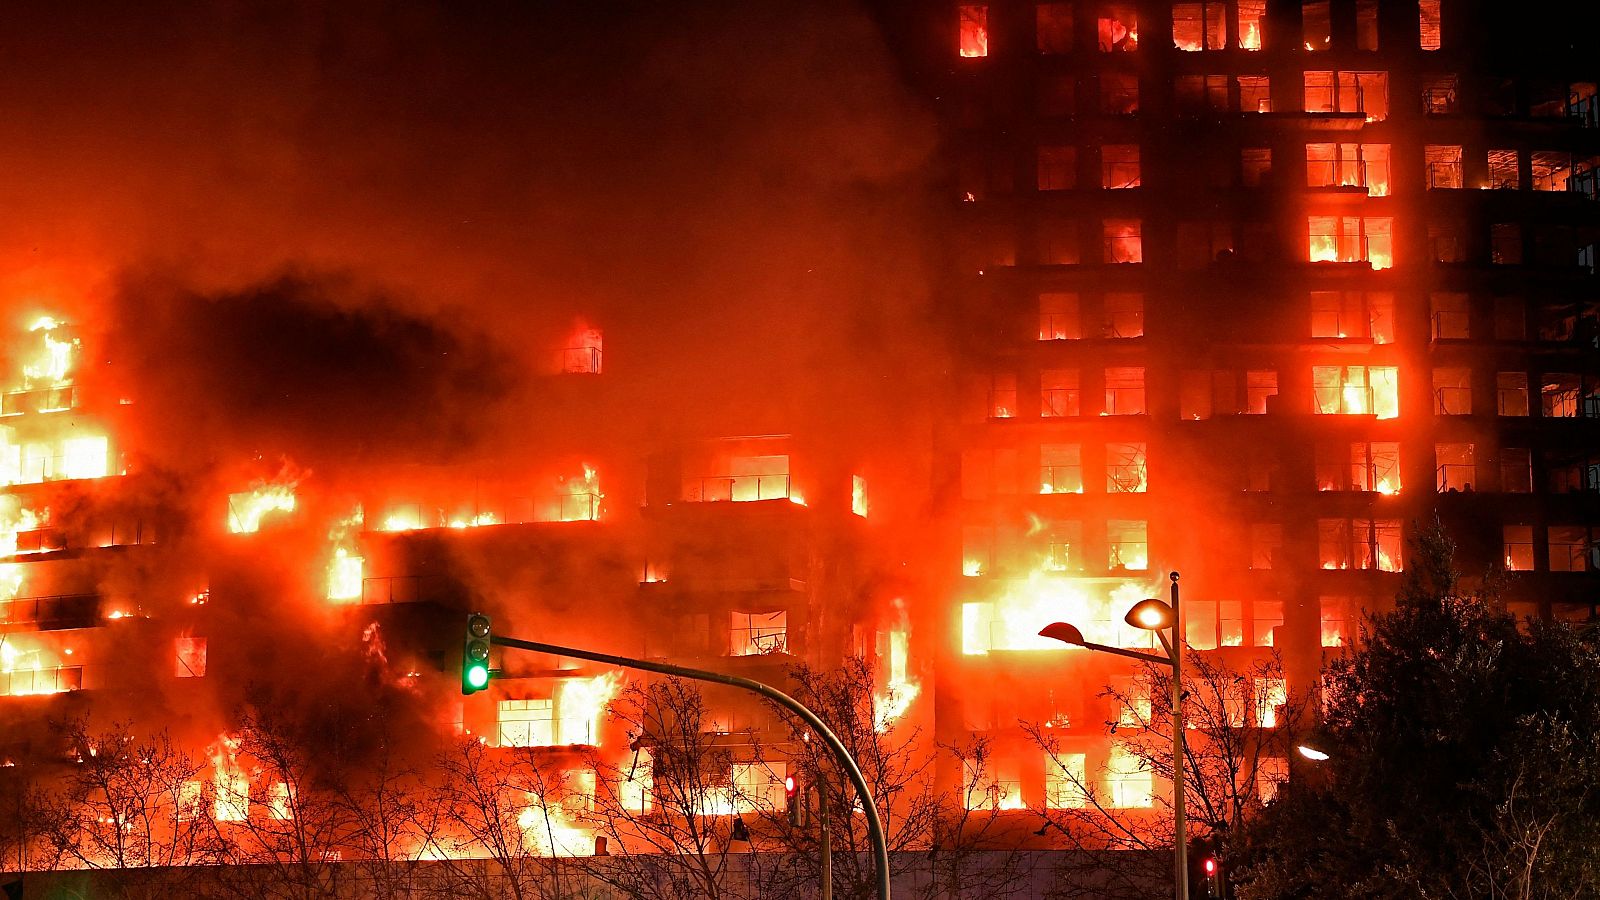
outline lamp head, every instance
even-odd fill
[[[1172,627],[1174,620],[1173,610],[1167,603],[1159,599],[1151,598],[1140,601],[1129,610],[1124,619],[1131,626],[1146,630],[1155,631]]]
[[[1039,632],[1040,636],[1050,638],[1074,645],[1083,645],[1085,641],[1081,630],[1075,626],[1061,621],[1048,625]]]

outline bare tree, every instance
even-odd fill
[[[865,658],[851,657],[838,669],[820,670],[802,664],[791,671],[794,697],[818,714],[845,746],[861,770],[877,806],[891,854],[891,875],[909,871],[924,860],[945,807],[934,787],[932,754],[919,747],[919,729],[898,726],[880,707],[885,697],[877,691],[877,673]],[[857,792],[827,747],[810,734],[810,727],[776,704],[769,705],[774,715],[788,724],[790,741],[781,757],[796,780],[805,816],[796,824],[780,809],[765,817],[764,829],[781,849],[793,855],[793,868],[803,885],[817,885],[823,876],[823,842],[826,835],[834,897],[842,900],[875,896],[876,867]]]
[[[714,732],[703,694],[695,684],[676,679],[631,683],[609,709],[633,736],[635,753],[619,764],[591,754],[597,785],[592,819],[610,846],[611,858],[592,857],[585,861],[592,877],[637,900],[732,900],[769,896],[775,867],[783,865],[783,856],[754,852],[758,838],[741,816],[748,811],[755,818],[771,815],[782,802],[780,783],[777,798],[734,777],[735,766],[746,766],[757,783],[766,765],[752,742],[742,740],[737,748]]]
[[[440,779],[417,820],[429,846],[429,856],[441,861],[444,872],[443,895],[476,897],[488,900],[509,895],[516,900],[563,900],[575,896],[575,870],[557,857],[582,851],[572,844],[581,839],[570,824],[566,803],[569,795],[575,795],[565,774],[543,764],[530,748],[491,748],[477,740],[461,740],[439,757],[437,766]]]
[[[1185,806],[1190,839],[1207,841],[1225,857],[1231,835],[1260,808],[1286,774],[1288,755],[1306,711],[1307,697],[1288,695],[1281,660],[1275,653],[1238,671],[1211,655],[1187,654],[1183,687],[1185,732]],[[1066,856],[1055,892],[1060,897],[1147,897],[1154,885],[1171,882],[1171,853],[1175,838],[1172,795],[1153,791],[1145,808],[1127,808],[1066,756],[1058,732],[1040,723],[1024,723],[1025,732],[1045,751],[1059,788],[1033,809],[1071,850],[1084,851]],[[1107,688],[1100,694],[1121,709],[1120,719],[1106,724],[1127,768],[1170,783],[1174,774],[1170,668],[1156,664],[1143,664],[1128,686]]]
[[[175,744],[165,728],[145,737],[135,736],[127,723],[117,723],[103,731],[93,732],[85,719],[72,719],[56,726],[74,760],[59,789],[46,796],[45,803],[61,812],[46,823],[45,840],[53,857],[68,865],[96,869],[164,869],[160,878],[127,879],[121,893],[126,896],[171,896],[185,892],[181,884],[196,871],[184,867],[217,861],[222,856],[222,841],[206,808],[200,775],[203,765]]]
[[[932,844],[927,860],[928,880],[921,886],[920,895],[928,900],[969,897],[1000,898],[1018,895],[1026,885],[1027,870],[1014,823],[1004,815],[1008,809],[1020,807],[1020,798],[1014,798],[997,781],[991,739],[983,734],[961,744],[941,745],[961,773],[953,788],[940,793]]]

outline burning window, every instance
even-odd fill
[[[1145,400],[1144,367],[1114,367],[1105,369],[1105,404],[1104,415],[1141,415],[1146,413]]]
[[[1491,263],[1498,265],[1520,265],[1523,260],[1523,241],[1521,227],[1516,223],[1497,223],[1490,226]]]
[[[1141,219],[1107,219],[1102,223],[1103,247],[1103,262],[1111,264],[1134,263],[1142,263],[1142,248]]]
[[[1043,117],[1056,117],[1073,115],[1075,111],[1076,83],[1073,75],[1054,74],[1041,76],[1038,81],[1035,101],[1038,114]]]
[[[1349,445],[1348,457],[1350,478],[1348,486],[1350,490],[1392,495],[1398,493],[1401,488],[1399,458],[1399,444],[1395,442],[1354,442]],[[1321,489],[1326,490],[1340,488],[1329,488],[1326,481],[1322,481]]]
[[[1537,191],[1564,192],[1568,190],[1568,181],[1572,169],[1571,154],[1563,151],[1534,151],[1530,155],[1533,190]]]
[[[1368,121],[1381,121],[1387,117],[1387,94],[1388,80],[1386,72],[1322,71],[1305,71],[1304,76],[1304,111],[1308,113],[1360,113],[1365,115]]]
[[[1421,50],[1430,51],[1441,49],[1441,0],[1419,0],[1419,46]]]
[[[1087,561],[1083,550],[1082,523],[1078,521],[1056,521],[1039,527],[1039,534],[1045,541],[1045,554],[1042,564],[1044,569],[1054,572],[1083,571]]]
[[[1147,491],[1146,443],[1106,443],[1106,492],[1111,493],[1143,493]]]
[[[1246,372],[1246,388],[1245,405],[1243,410],[1245,414],[1260,415],[1268,413],[1269,397],[1277,396],[1278,390],[1276,371],[1266,370],[1251,370]]]
[[[1263,25],[1266,12],[1266,0],[1238,0],[1236,7],[1237,12],[1236,31],[1239,49],[1252,50],[1261,50]]]
[[[1133,115],[1139,111],[1139,84],[1137,75],[1127,73],[1101,72],[1098,76],[1101,98],[1102,112],[1107,115]]]
[[[1536,310],[1536,324],[1539,341],[1562,343],[1571,341],[1576,333],[1577,311],[1572,304],[1561,302],[1542,302]]]
[[[1208,650],[1217,648],[1217,601],[1190,600],[1184,602],[1182,607],[1185,629],[1185,641],[1192,650]]]
[[[1082,493],[1083,488],[1080,446],[1076,444],[1045,444],[1041,446],[1039,494]]]
[[[1076,187],[1076,149],[1071,146],[1043,146],[1038,148],[1037,165],[1037,188],[1042,191],[1069,190]]]
[[[1217,50],[1226,47],[1225,6],[1220,0],[1204,0],[1200,2],[1177,3],[1173,5],[1172,19],[1174,47],[1183,51]]]
[[[1105,3],[1100,6],[1100,12],[1097,21],[1098,45],[1100,52],[1114,52],[1131,51],[1137,48],[1138,38],[1137,14],[1132,4],[1120,3]]]
[[[1262,728],[1275,728],[1280,724],[1283,708],[1289,700],[1287,680],[1280,678],[1255,678],[1254,683],[1255,719],[1258,726]]]
[[[683,499],[690,502],[746,502],[789,498],[794,499],[790,474],[790,460],[788,455],[729,456],[724,472],[684,478]]]
[[[958,40],[959,55],[964,58],[980,58],[988,56],[988,7],[984,5],[960,5],[957,10],[959,35]]]
[[[1311,314],[1311,336],[1320,338],[1369,339],[1378,344],[1392,343],[1394,339],[1394,298],[1391,292],[1353,291],[1313,291],[1310,296]]]
[[[1046,54],[1063,54],[1069,52],[1073,45],[1073,27],[1072,4],[1064,2],[1048,2],[1035,5],[1035,23],[1036,45],[1038,52]]]
[[[1106,767],[1106,772],[1109,806],[1113,808],[1150,808],[1153,804],[1153,774],[1140,757],[1118,745],[1113,745]]]
[[[1462,148],[1458,145],[1425,145],[1426,184],[1429,189],[1459,189],[1464,187],[1462,169]]]
[[[602,369],[602,333],[600,329],[592,328],[580,322],[567,347],[560,350],[561,362],[560,372],[567,374],[600,374]]]
[[[1247,113],[1270,113],[1272,109],[1270,78],[1264,75],[1256,76],[1241,75],[1236,78],[1239,92],[1239,111]]]
[[[1320,51],[1329,49],[1331,42],[1331,13],[1329,0],[1311,0],[1302,3],[1302,27],[1303,45],[1307,51]]]
[[[1062,218],[1050,218],[1039,223],[1039,262],[1045,265],[1077,265],[1080,260],[1078,237],[1078,225],[1075,220]]]
[[[1400,519],[1359,519],[1319,519],[1319,552],[1322,569],[1354,569],[1396,572],[1401,570],[1401,534]]]
[[[1052,809],[1070,809],[1083,808],[1088,804],[1086,764],[1086,755],[1082,753],[1063,753],[1051,752],[1046,755],[1045,781],[1044,790],[1046,807]]]
[[[1257,797],[1262,804],[1274,802],[1282,788],[1290,779],[1288,759],[1284,757],[1261,756],[1256,760],[1256,779]]]
[[[1325,648],[1336,648],[1344,645],[1347,632],[1347,609],[1357,606],[1347,598],[1323,595],[1319,600],[1320,645]]]
[[[1103,315],[1102,336],[1110,338],[1135,338],[1144,336],[1144,306],[1142,293],[1112,292],[1103,296]]]
[[[557,745],[554,699],[528,699],[524,700],[502,700],[497,703],[499,745],[503,747],[540,747]]]
[[[745,612],[735,611],[731,613],[730,640],[729,656],[743,656],[782,653],[787,651],[787,611],[780,610],[775,612]]]
[[[1176,105],[1180,113],[1197,114],[1208,112],[1224,112],[1231,109],[1229,98],[1229,78],[1225,75],[1178,75],[1174,82]]]
[[[998,764],[994,759],[983,761],[963,758],[963,791],[965,808],[973,810],[1008,810],[1024,808],[1019,775],[1007,765]]]
[[[1056,292],[1048,292],[1039,294],[1039,340],[1075,340],[1082,338],[1079,312],[1079,298],[1076,293]]]
[[[1488,189],[1520,189],[1520,173],[1518,161],[1518,154],[1516,150],[1489,150],[1487,154],[1488,174]]]
[[[1437,443],[1435,447],[1436,473],[1436,491],[1440,493],[1463,491],[1471,491],[1476,482],[1475,447],[1473,443]]]
[[[1313,366],[1314,412],[1318,414],[1373,415],[1380,419],[1395,418],[1398,414],[1397,368],[1376,366]]]
[[[1330,216],[1309,216],[1308,222],[1309,260],[1313,262],[1368,262],[1374,270],[1390,268],[1393,264],[1392,217]]]
[[[1505,525],[1503,529],[1503,554],[1504,566],[1507,571],[1532,571],[1534,567],[1534,549],[1532,535],[1532,527],[1528,525]]]
[[[1241,185],[1248,187],[1259,187],[1268,181],[1272,168],[1271,148],[1243,148],[1241,152]]]
[[[1597,568],[1596,545],[1592,539],[1588,528],[1584,526],[1548,526],[1547,531],[1549,570],[1553,572],[1580,572],[1593,571]]]
[[[1500,490],[1507,493],[1532,493],[1532,451],[1526,448],[1501,448],[1499,467],[1501,481]]]
[[[1106,145],[1101,148],[1101,159],[1102,189],[1119,189],[1134,188],[1140,186],[1140,147],[1136,144],[1129,145]]]
[[[1107,521],[1108,569],[1145,570],[1148,566],[1147,523],[1142,520],[1114,520]]]
[[[1528,416],[1530,412],[1528,376],[1523,372],[1498,372],[1496,377],[1497,395],[1497,414],[1501,416],[1514,417]]]
[[[175,639],[175,660],[174,675],[179,678],[204,677],[206,673],[207,657],[207,640],[203,637],[180,637]]]
[[[1075,417],[1080,415],[1079,373],[1077,369],[1046,369],[1041,372],[1041,417]]]
[[[1541,407],[1543,418],[1576,418],[1579,414],[1579,399],[1581,384],[1579,375],[1563,373],[1544,373],[1541,378]]]
[[[1312,187],[1352,186],[1365,187],[1369,196],[1386,196],[1389,192],[1390,148],[1389,144],[1309,143],[1306,147],[1307,171],[1307,186]]]
[[[1011,418],[1017,414],[1017,391],[1016,376],[1012,374],[995,374],[990,377],[986,405],[988,418]]]

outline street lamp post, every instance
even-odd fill
[[[1174,856],[1175,900],[1189,900],[1184,778],[1185,758],[1182,677],[1182,637],[1179,586],[1179,572],[1170,572],[1170,603],[1153,598],[1140,601],[1128,611],[1124,620],[1132,626],[1154,632],[1167,654],[1163,656],[1086,641],[1078,627],[1062,622],[1050,624],[1040,631],[1039,635],[1088,649],[1172,667],[1171,702],[1173,743]],[[1163,630],[1169,628],[1174,632],[1170,642]]]

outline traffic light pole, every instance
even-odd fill
[[[830,749],[855,788],[862,805],[875,859],[879,900],[891,900],[891,889],[886,838],[881,819],[870,790],[859,767],[844,745],[819,716],[787,694],[761,682],[733,675],[557,645],[494,635],[489,639],[493,645],[556,655],[729,686],[751,691],[776,703],[796,715],[809,726]]]

